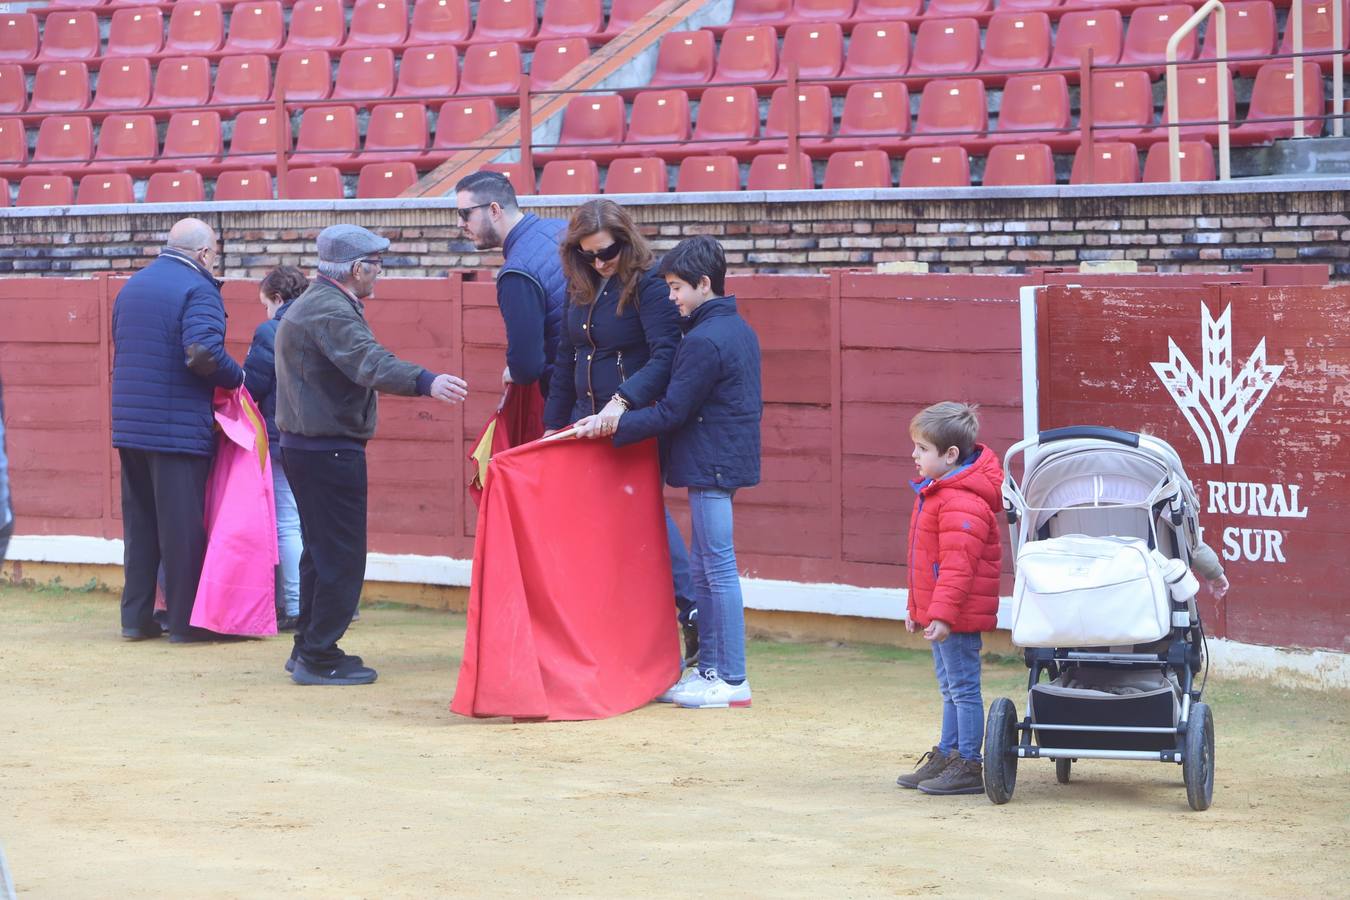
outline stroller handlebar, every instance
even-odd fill
[[[1038,432],[1038,444],[1044,444],[1061,440],[1084,438],[1092,438],[1106,440],[1136,448],[1139,446],[1139,434],[1104,426],[1095,426],[1081,425],[1064,427]]]

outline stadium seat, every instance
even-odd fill
[[[987,157],[981,185],[990,187],[999,186],[1050,185],[1056,184],[1052,149],[1044,143],[1025,144],[1003,144],[992,147]]]
[[[75,200],[76,205],[115,204],[130,204],[135,203],[133,178],[127,173],[90,174],[81,178]]]
[[[520,89],[520,76],[523,69],[522,57],[519,45],[515,43],[473,44],[464,49],[459,92],[467,95],[486,94],[516,96]]]
[[[794,0],[790,18],[794,21],[806,23],[833,22],[844,23],[853,16],[855,5],[854,0]]]
[[[894,186],[889,155],[880,150],[863,150],[838,152],[830,155],[827,161],[822,187],[826,189],[885,188]]]
[[[395,96],[437,98],[454,94],[458,84],[458,54],[453,44],[405,49],[401,57],[398,82],[395,88]]]
[[[271,95],[270,71],[272,67],[267,56],[262,54],[249,54],[223,57],[219,60],[211,101],[211,105],[228,105],[266,102]]]
[[[331,60],[329,53],[323,50],[290,50],[282,53],[277,60],[275,80],[273,86],[273,96],[284,88],[284,98],[293,101],[325,100],[332,89]]]
[[[1218,81],[1214,68],[1207,66],[1179,67],[1177,74],[1178,102],[1178,114],[1176,118],[1182,138],[1192,140],[1217,139],[1219,128],[1218,124],[1199,124],[1187,125],[1183,123],[1213,123],[1225,118],[1233,128],[1237,126],[1235,90],[1230,69],[1226,67],[1222,70],[1227,81],[1227,109],[1221,113],[1218,104]],[[1163,125],[1167,125],[1171,120],[1164,102]],[[1159,138],[1164,138],[1167,132],[1165,128],[1156,133]]]
[[[1241,144],[1264,143],[1293,136],[1295,111],[1294,98],[1294,72],[1289,60],[1266,63],[1259,69],[1255,79],[1245,121],[1232,134],[1232,141]],[[1306,136],[1314,137],[1322,134],[1324,122],[1320,117],[1324,113],[1325,93],[1321,73],[1316,63],[1304,62],[1303,68],[1304,106],[1303,113]]]
[[[1019,144],[1043,142],[1067,151],[1078,144],[1078,134],[1069,127],[1072,121],[1068,86],[1064,75],[1057,73],[1016,75],[1009,77],[1004,87],[997,121],[990,135],[991,139]]]
[[[174,113],[169,120],[160,157],[161,162],[180,169],[192,169],[215,164],[224,153],[222,124],[220,114],[214,110],[192,110]]]
[[[769,150],[776,152],[786,152],[790,103],[795,102],[797,106],[798,136],[803,139],[803,151],[822,146],[831,134],[833,122],[832,102],[828,86],[815,84],[811,85],[800,85],[793,97],[786,86],[777,88],[773,92],[762,131],[762,140],[753,148],[758,152]]]
[[[26,79],[22,67],[18,64],[0,64],[0,114],[13,114],[23,112],[27,104],[27,92]]]
[[[199,107],[207,104],[210,92],[210,65],[204,57],[177,57],[160,60],[156,71],[154,88],[149,106],[154,107]]]
[[[208,53],[219,49],[224,39],[223,7],[217,3],[184,1],[175,4],[169,18],[167,37],[163,49],[165,53],[182,54]]]
[[[271,166],[276,163],[277,143],[277,128],[272,110],[247,110],[239,113],[233,121],[228,153],[222,162],[232,166]],[[283,122],[285,148],[288,152],[292,143],[291,124],[288,117]]]
[[[735,0],[732,14],[729,24],[734,26],[751,25],[766,23],[773,24],[786,21],[791,14],[792,0]]]
[[[766,81],[773,78],[777,68],[777,35],[771,26],[748,26],[728,29],[723,35],[718,53],[714,82],[745,82]]]
[[[803,79],[834,78],[839,75],[843,64],[843,31],[838,23],[826,22],[822,23],[801,23],[790,25],[786,31],[775,77],[780,80],[788,78],[788,66],[795,62],[798,68],[798,77]]]
[[[989,12],[992,7],[992,0],[929,0],[924,15],[929,18],[937,19],[973,16]]]
[[[1302,0],[1302,14],[1303,48],[1304,52],[1319,50],[1346,50],[1350,45],[1350,4],[1342,0],[1342,39],[1338,49],[1334,39],[1333,24],[1334,0]],[[1293,53],[1292,9],[1286,23],[1279,49],[1280,54]],[[1304,57],[1305,61],[1311,61],[1320,65],[1325,72],[1330,73],[1333,56],[1323,55],[1315,57]]]
[[[289,169],[286,174],[284,195],[286,199],[299,200],[315,200],[344,199],[344,192],[341,174],[337,168],[332,166],[316,166],[318,167]]]
[[[356,193],[356,199],[395,198],[418,181],[417,167],[411,162],[403,161],[389,163],[369,164],[362,166],[359,172]]]
[[[545,38],[593,37],[599,35],[603,29],[604,17],[601,0],[545,0],[537,37]]]
[[[898,20],[917,18],[922,15],[924,0],[858,0],[853,17],[854,22]]]
[[[1097,9],[1065,13],[1059,20],[1050,64],[1052,68],[1080,65],[1084,49],[1092,48],[1092,65],[1113,65],[1119,61],[1123,40],[1123,23],[1119,11],[1112,9]],[[1076,75],[1069,79],[1076,82]]]
[[[21,207],[46,206],[68,206],[74,203],[74,181],[67,175],[27,175],[20,182],[16,206]]]
[[[609,164],[605,180],[604,193],[611,194],[664,193],[668,191],[669,173],[667,164],[661,158],[618,158]]]
[[[589,158],[582,160],[556,160],[548,162],[543,166],[538,187],[538,193],[544,195],[559,195],[576,194],[591,195],[599,192],[599,173],[597,163]]]
[[[883,22],[854,25],[841,76],[848,78],[877,78],[903,75],[908,70],[910,55],[910,26],[904,22]]]
[[[528,39],[534,36],[537,25],[534,0],[479,0],[471,41],[494,43]]]
[[[967,149],[959,147],[923,147],[910,150],[904,157],[901,168],[899,187],[970,187],[970,163]]]
[[[29,112],[67,112],[84,110],[89,104],[89,70],[83,62],[64,61],[43,63],[37,68],[29,105]]]
[[[291,49],[321,49],[326,50],[338,48],[343,42],[345,29],[345,14],[342,0],[297,0],[292,7],[289,29],[284,47]]]
[[[641,155],[649,155],[659,150],[660,145],[681,143],[689,139],[691,117],[689,99],[684,90],[646,90],[634,96],[625,139],[625,152]]]
[[[364,148],[361,161],[385,163],[399,161],[409,161],[424,154],[428,148],[429,139],[428,122],[425,106],[421,103],[395,103],[379,105],[372,110],[366,129]]]
[[[1161,75],[1162,67],[1157,65],[1166,62],[1166,47],[1172,35],[1192,14],[1192,8],[1184,4],[1165,5],[1135,8],[1131,14],[1120,60],[1121,64],[1154,66],[1154,77]],[[1194,59],[1197,49],[1196,31],[1191,31],[1179,43],[1177,49],[1177,61],[1182,62]]]
[[[1180,181],[1214,181],[1217,176],[1213,147],[1205,141],[1183,141],[1179,145]],[[1158,141],[1149,148],[1144,165],[1143,181],[1151,183],[1170,182],[1169,146],[1167,141]]]
[[[331,99],[377,99],[391,96],[394,90],[395,76],[393,51],[389,48],[379,47],[346,50],[341,55],[334,85],[331,95]]]
[[[497,172],[506,176],[518,196],[531,195],[535,193],[534,186],[533,171],[527,174],[523,166],[519,163],[493,163],[481,167],[481,171],[488,171]]]
[[[715,37],[709,30],[686,31],[674,31],[666,33],[660,40],[655,71],[649,83],[650,87],[701,85],[712,80],[715,67]]]
[[[24,164],[28,158],[28,147],[26,131],[21,120],[16,118],[0,119],[0,164]]]
[[[1229,59],[1268,56],[1276,52],[1277,40],[1275,5],[1269,0],[1235,0],[1225,3],[1227,34],[1227,54]],[[1218,59],[1217,29],[1212,22],[1207,29],[1200,56],[1204,60]],[[1253,76],[1260,63],[1249,63],[1243,64],[1230,62],[1230,68],[1241,66],[1242,75]]]
[[[582,94],[571,97],[564,111],[557,147],[550,156],[564,155],[568,158],[590,158],[616,152],[624,141],[625,118],[625,102],[619,94]]]
[[[164,19],[162,11],[155,6],[142,7],[126,7],[115,10],[111,19],[106,47],[103,56],[108,57],[141,57],[157,54],[162,48],[164,37]]]
[[[121,169],[131,166],[142,168],[152,165],[159,155],[159,142],[154,116],[147,114],[111,114],[104,119],[101,125],[92,165],[101,169]]]
[[[692,136],[695,146],[685,145],[684,151],[699,154],[726,155],[747,152],[758,134],[760,121],[757,96],[752,86],[733,86],[709,88],[702,95]]]
[[[984,83],[978,79],[936,79],[925,84],[913,130],[913,137],[925,145],[967,142],[981,138],[987,128],[987,104]]]
[[[194,171],[183,172],[163,172],[152,174],[147,183],[144,203],[187,203],[202,202],[205,197],[202,175]]]
[[[828,149],[833,151],[878,149],[888,152],[896,152],[903,146],[911,127],[909,91],[903,82],[891,81],[854,84],[849,88],[845,98],[837,132],[829,142]]]
[[[405,42],[409,28],[409,14],[406,0],[355,0],[345,47],[388,47],[399,46]]]
[[[1032,70],[1044,68],[1048,63],[1052,43],[1049,17],[1043,12],[999,12],[990,17],[986,30],[984,51],[979,65],[980,72],[1004,70]]]
[[[11,206],[10,191],[10,184],[8,179],[0,178],[0,208],[5,208]]]
[[[998,7],[999,12],[1025,12],[1048,11],[1058,9],[1061,4],[1061,0],[1000,0]]]
[[[297,165],[327,166],[347,161],[359,152],[360,144],[356,110],[353,106],[309,107],[302,112],[292,162]]]
[[[93,59],[99,55],[101,46],[97,14],[87,10],[80,11],[55,13],[47,16],[44,22],[42,41],[38,59],[52,61]],[[22,59],[33,58],[31,52],[25,57],[16,57]],[[17,17],[9,16],[11,21]]]
[[[574,37],[561,39],[539,41],[535,46],[529,70],[532,90],[545,90],[556,84],[577,66],[589,58],[590,54],[589,42],[586,38]]]
[[[148,104],[151,94],[151,75],[149,62],[144,58],[105,58],[99,69],[96,93],[90,105],[90,110],[125,109],[141,108]]]
[[[455,150],[469,146],[497,125],[499,120],[499,112],[496,104],[491,99],[480,98],[445,101],[438,112],[433,150]]]
[[[246,53],[277,50],[281,45],[286,32],[280,0],[257,0],[257,2],[238,3],[232,8],[226,41],[223,50],[228,53]]]
[[[787,155],[782,153],[769,153],[756,156],[751,160],[747,182],[746,191],[806,190],[814,189],[814,176],[810,159],[803,153],[799,154],[797,179],[793,178],[790,161]]]
[[[740,190],[740,173],[738,161],[730,156],[720,155],[710,156],[690,156],[682,160],[678,168],[676,191],[682,193],[736,191]]]
[[[93,133],[91,119],[81,116],[62,116],[48,115],[41,122],[32,157],[32,164],[50,167],[55,163],[58,168],[79,167],[89,160],[93,152]]]
[[[21,62],[33,59],[37,54],[39,43],[39,31],[36,17],[31,13],[24,12],[0,15],[0,62]]]
[[[926,20],[921,23],[917,32],[909,69],[909,75],[946,75],[972,72],[977,68],[980,54],[980,26],[978,20],[971,18],[942,20]]]
[[[624,31],[660,4],[664,0],[612,0],[608,21],[602,36],[607,39],[616,36]]]
[[[218,201],[249,201],[272,200],[274,197],[271,174],[261,170],[224,171],[216,178],[213,200]]]
[[[1138,149],[1134,144],[1122,142],[1098,142],[1093,145],[1092,160],[1093,169],[1090,178],[1087,169],[1088,154],[1086,145],[1081,146],[1074,156],[1069,184],[1113,184],[1138,183],[1140,176]]]
[[[415,0],[412,17],[407,40],[409,44],[444,44],[468,39],[472,26],[469,0]]]
[[[1154,137],[1154,110],[1152,86],[1148,71],[1136,70],[1093,71],[1092,78],[1092,122],[1099,140],[1110,142]]]

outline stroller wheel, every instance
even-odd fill
[[[1058,758],[1055,760],[1056,768],[1056,778],[1059,784],[1068,784],[1070,781],[1072,762],[1071,758]]]
[[[1189,805],[1193,810],[1202,811],[1210,807],[1212,801],[1214,777],[1214,723],[1210,708],[1205,702],[1192,705],[1186,734],[1183,764],[1183,778],[1186,788]]]
[[[994,804],[1003,804],[1010,800],[1015,787],[1018,760],[1015,749],[1019,743],[1016,711],[1013,702],[1006,698],[997,698],[990,706],[986,728],[984,758],[984,773],[985,793]]]

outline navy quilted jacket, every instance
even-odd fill
[[[112,378],[112,423],[114,447],[207,456],[214,452],[212,399],[215,387],[236,388],[243,382],[243,369],[224,351],[225,315],[218,282],[188,256],[168,249],[161,256],[131,277],[115,299],[112,316],[112,336],[115,347]]]
[[[567,226],[563,220],[543,219],[533,214],[526,214],[509,232],[504,242],[503,251],[505,261],[497,276],[498,280],[509,273],[522,275],[539,287],[544,299],[543,318],[543,339],[544,369],[537,377],[546,397],[548,392],[561,328],[563,310],[566,303],[566,280],[559,258],[559,243]],[[507,310],[502,309],[508,328],[508,344],[512,339],[512,321]],[[525,332],[537,335],[537,321]]]
[[[294,301],[283,303],[273,317],[260,324],[255,331],[253,340],[244,362],[245,385],[256,403],[265,420],[269,443],[269,452],[274,460],[280,460],[280,437],[276,422],[277,396],[276,391],[275,340],[280,321]]]
[[[687,319],[687,331],[677,349],[666,394],[652,406],[622,414],[614,440],[617,447],[660,434],[671,434],[667,482],[670,486],[733,489],[756,485],[760,478],[760,424],[762,415],[761,358],[758,338],[748,323],[738,314],[734,295],[706,301]]]

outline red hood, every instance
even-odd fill
[[[1002,509],[1001,487],[1003,479],[1003,472],[998,457],[984,444],[975,444],[978,454],[971,464],[940,479],[929,482],[918,490],[921,496],[930,496],[941,490],[958,487],[974,493],[986,502],[996,516]]]

